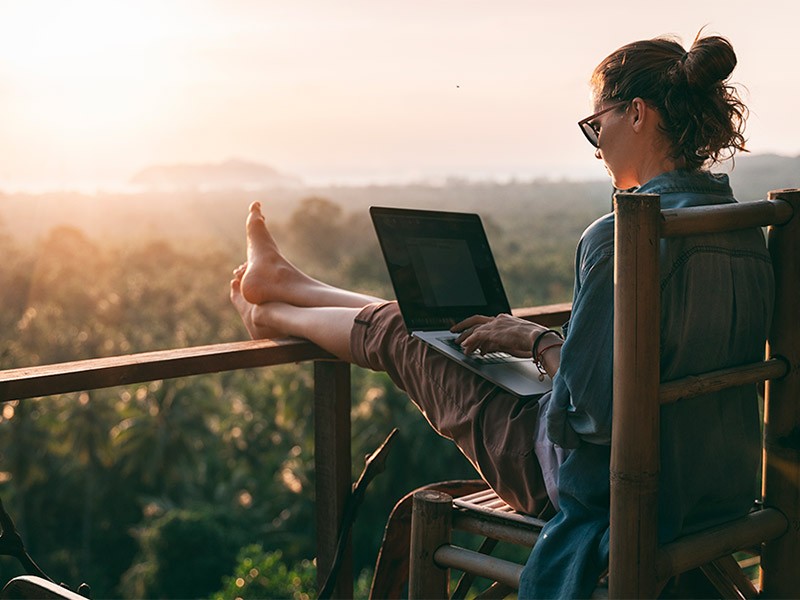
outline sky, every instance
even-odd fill
[[[796,42],[800,5],[796,0],[675,0],[671,2],[498,0],[39,0],[0,0],[0,190],[29,186],[57,188],[124,185],[139,170],[152,164],[213,163],[233,158],[258,161],[313,183],[394,182],[451,177],[506,179],[540,177],[604,178],[605,172],[575,124],[592,111],[587,82],[593,68],[610,52],[631,41],[672,33],[689,45],[699,30],[729,37],[740,60],[731,80],[747,87],[741,92],[751,111],[747,134],[750,151],[800,156],[800,76],[800,45]]]

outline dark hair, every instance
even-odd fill
[[[684,158],[687,169],[698,169],[708,161],[718,162],[732,156],[737,151],[745,151],[744,129],[748,111],[735,90],[727,81],[737,62],[733,48],[727,39],[716,36],[700,38],[698,34],[689,51],[685,51],[679,42],[669,37],[661,37],[632,43],[620,48],[603,60],[592,73],[591,85],[598,101],[620,101],[640,98],[659,110],[662,122],[662,129],[672,146],[674,159]]]

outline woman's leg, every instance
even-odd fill
[[[349,340],[354,318],[363,307],[369,304],[384,301],[378,298],[331,286],[310,277],[301,271],[283,256],[267,227],[258,202],[254,202],[250,207],[246,223],[247,247],[247,262],[234,271],[234,278],[231,282],[231,298],[252,338],[263,338],[293,336],[308,339],[345,361],[352,362]]]
[[[354,362],[350,349],[350,339],[354,321],[363,307],[348,307],[332,306],[310,307],[296,306],[282,302],[269,302],[257,305],[249,303],[242,294],[240,280],[236,275],[242,272],[241,266],[234,274],[235,278],[231,282],[231,300],[238,311],[250,335],[255,339],[277,338],[290,336],[303,338],[311,341],[346,362]]]
[[[355,364],[377,371],[385,371],[396,385],[408,394],[437,433],[454,441],[461,452],[475,467],[481,476],[503,500],[516,509],[534,515],[547,515],[550,508],[544,477],[535,452],[536,435],[540,422],[540,401],[520,398],[499,388],[407,333],[404,321],[395,302],[367,305],[355,318],[351,338],[351,353]]]
[[[246,223],[247,245],[247,263],[241,277],[240,287],[242,296],[250,303],[257,305],[269,302],[281,302],[300,307],[310,307],[329,306],[359,308],[382,299],[334,287],[311,278],[291,264],[281,253],[267,228],[258,201],[251,205]]]

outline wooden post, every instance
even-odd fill
[[[343,515],[345,503],[352,490],[351,465],[351,425],[350,420],[351,400],[350,367],[348,363],[315,361],[314,365],[315,405],[315,457],[317,556],[317,578],[318,590],[322,587],[333,563]],[[333,598],[353,598],[353,574],[351,546],[349,542],[342,560],[336,586],[333,593]]]
[[[776,301],[768,349],[770,356],[781,356],[790,363],[789,372],[784,378],[767,381],[765,399],[765,438],[763,492],[765,505],[777,508],[787,517],[789,528],[783,536],[764,545],[761,564],[763,596],[771,598],[800,598],[800,570],[797,562],[800,555],[800,317],[800,190],[782,190],[769,192],[769,200],[782,199],[793,207],[793,218],[786,225],[771,227],[769,233],[769,246],[772,257],[776,287]]]
[[[656,596],[657,492],[659,469],[659,348],[660,306],[659,249],[660,197],[652,194],[617,194],[615,198],[615,294],[613,414],[611,460],[611,482],[609,592],[610,598],[651,598]]]
[[[452,497],[445,493],[433,490],[421,490],[414,493],[412,511],[409,572],[409,600],[447,598],[449,594],[448,585],[449,571],[434,564],[434,552],[441,546],[450,542],[452,515]]]

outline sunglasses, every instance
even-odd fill
[[[600,129],[599,125],[594,122],[597,118],[608,112],[615,109],[624,104],[627,104],[628,101],[619,101],[604,109],[585,118],[578,122],[579,127],[591,145],[597,149],[599,146],[599,139]]]

